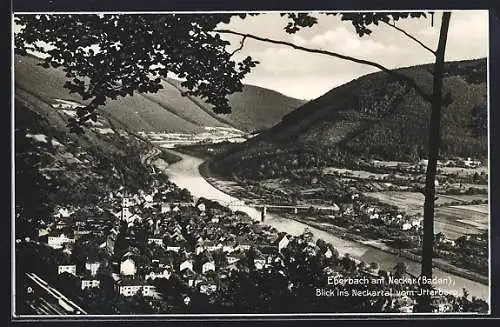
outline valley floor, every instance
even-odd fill
[[[439,194],[436,204],[435,233],[443,233],[447,240],[453,240],[473,234],[480,234],[488,231],[489,223],[488,194],[471,194],[451,195]],[[319,219],[314,215],[286,212],[279,215],[325,231],[339,237],[346,239],[390,253],[401,255],[415,262],[420,262],[421,258],[417,249],[397,249],[387,244],[384,239],[369,237],[360,233],[355,233],[332,223],[325,219]],[[417,192],[399,191],[383,191],[381,192],[365,192],[364,195],[386,204],[397,207],[400,211],[413,215],[423,212],[423,194]],[[210,167],[208,162],[204,162],[199,169],[202,176],[214,187],[223,192],[239,198],[246,203],[259,203],[260,199],[241,182],[225,178],[216,174]],[[453,263],[444,256],[434,258],[434,265],[448,272],[488,285],[488,275]],[[279,182],[259,181],[262,185],[278,187],[283,185]],[[323,201],[314,201],[314,205],[329,204]],[[470,204],[479,202],[483,204]]]
[[[379,242],[369,241],[343,233],[334,234],[331,230],[299,220],[297,216],[289,215],[291,219],[282,214],[269,213],[264,223],[293,235],[302,233],[309,226],[315,237],[320,238],[334,245],[342,255],[346,253],[365,262],[379,262],[382,269],[391,269],[404,258],[409,274],[420,275],[420,263],[418,256],[407,253],[404,257],[392,250],[388,250],[387,246],[380,246]],[[256,200],[239,196],[243,188],[233,181],[226,180],[211,171],[207,163],[202,159],[176,152],[177,155],[182,156],[183,160],[170,167],[166,171],[172,181],[181,187],[186,187],[196,196],[204,196],[225,202],[238,198],[246,204],[244,211],[249,213],[252,218],[259,220],[262,212],[257,209]],[[441,266],[434,268],[433,276],[452,278],[454,282],[453,289],[458,290],[467,289],[470,294],[482,298],[489,298],[488,278],[472,273],[460,268],[454,269],[440,260],[435,260]]]

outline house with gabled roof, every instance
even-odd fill
[[[193,269],[193,264],[192,260],[188,259],[180,263],[179,270],[181,272],[186,269],[194,270]]]
[[[151,268],[147,274],[145,274],[145,280],[149,280],[149,279],[153,280],[158,279],[169,279],[172,273],[173,272],[169,269],[157,269]]]
[[[277,246],[278,250],[278,252],[280,252],[285,248],[287,247],[290,242],[290,238],[288,237],[286,233],[280,233],[274,244]]]
[[[56,249],[60,249],[67,243],[74,243],[75,241],[74,237],[69,237],[63,233],[60,234],[56,233],[49,233],[48,236],[48,245],[53,248]]]
[[[148,239],[148,244],[155,244],[163,247],[164,243],[163,245],[163,239],[159,237],[151,237],[149,238]]]
[[[230,255],[226,257],[228,265],[230,265],[234,264],[239,261],[241,260],[241,256],[236,256]]]
[[[97,272],[101,266],[101,262],[100,262],[96,260],[87,260],[85,264],[85,268],[91,275],[92,276],[96,276]]]
[[[73,275],[76,276],[76,265],[71,265],[72,264],[68,265],[58,265],[58,274],[60,274],[65,273],[65,272]]]
[[[153,297],[157,296],[157,294],[155,286],[148,284],[144,280],[140,279],[132,278],[134,279],[124,279],[120,281],[119,290],[120,294],[127,297],[136,295],[139,291],[143,293],[141,294],[146,297]]]
[[[212,283],[202,283],[199,285],[199,289],[200,293],[201,293],[209,295],[215,293],[217,290],[217,285]]]
[[[238,244],[237,248],[239,249],[248,250],[252,247],[253,243],[245,238],[243,237],[238,237],[237,240],[237,244]]]
[[[167,251],[171,251],[176,252],[176,253],[180,251],[181,247],[182,246],[168,245],[167,244],[166,249]]]
[[[136,272],[137,272],[136,263],[131,257],[128,257],[120,263],[120,274],[126,276],[135,276]]]
[[[215,261],[211,260],[212,261],[207,261],[202,264],[202,273],[204,274],[210,271],[215,271],[216,267],[215,265]]]

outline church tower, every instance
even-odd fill
[[[126,194],[124,194],[124,196],[122,200],[122,207],[121,216],[121,220],[125,220],[131,216],[132,216],[132,213],[130,211],[130,207],[132,207],[133,203],[132,199]]]

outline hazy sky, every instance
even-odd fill
[[[287,34],[283,29],[288,21],[277,13],[270,12],[262,15],[243,18],[234,17],[229,24],[219,26],[223,28],[289,42],[306,47],[323,49],[377,62],[389,68],[396,68],[433,62],[433,55],[416,43],[398,31],[384,24],[374,27],[371,35],[360,38],[350,22],[341,21],[338,16],[327,16],[315,14],[320,22],[311,28],[304,28],[295,34]],[[242,59],[249,55],[261,62],[246,78],[243,82],[276,90],[289,96],[309,100],[320,96],[331,89],[358,77],[376,71],[373,67],[358,64],[324,55],[308,53],[287,47],[254,40],[247,38],[243,49],[235,55],[235,59]],[[463,10],[452,12],[446,52],[446,60],[457,60],[481,58],[488,56],[488,10]],[[408,19],[398,21],[396,25],[416,37],[432,49],[436,49],[442,15],[438,12],[434,16],[434,26],[431,26],[431,19]],[[223,38],[231,42],[232,50],[240,46],[241,37],[223,33]],[[14,26],[15,31],[20,27]]]
[[[283,29],[287,21],[277,13],[269,13],[260,16],[248,17],[243,20],[235,17],[225,28],[275,39],[287,41],[307,47],[323,49],[378,62],[390,68],[402,67],[433,62],[433,55],[419,45],[396,30],[384,24],[374,27],[372,35],[359,38],[350,22],[342,22],[338,16],[318,16],[320,23],[311,28],[305,28],[293,35],[286,34]],[[286,95],[304,99],[316,98],[334,87],[371,72],[378,71],[374,68],[319,54],[312,54],[287,47],[249,39],[247,38],[244,48],[237,55],[239,59],[249,55],[261,62],[244,81],[247,83],[274,89]],[[446,54],[446,60],[456,60],[482,58],[488,56],[488,11],[464,11],[452,11]],[[397,26],[404,29],[434,50],[437,46],[441,17],[441,13],[435,13],[433,27],[430,19],[410,19],[397,21]],[[224,38],[232,42],[235,48],[239,46],[241,38],[225,34]]]

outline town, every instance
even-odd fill
[[[235,162],[224,162],[223,166],[230,165],[237,172],[231,176],[219,176],[219,159],[215,154],[209,164],[203,164],[201,170],[205,178],[217,188],[242,200],[247,204],[262,207],[264,203],[268,211],[326,231],[339,237],[355,241],[420,262],[423,230],[423,209],[424,197],[423,190],[427,160],[416,160],[412,162],[381,161],[372,159],[350,158],[347,154],[337,156],[326,153],[308,153],[304,148],[297,153],[291,150],[282,151],[279,155],[270,154],[260,157],[255,153]],[[488,278],[488,169],[478,159],[466,158],[455,158],[438,162],[438,172],[435,182],[437,197],[435,205],[437,223],[435,232],[436,244],[436,265],[452,273],[487,284]],[[180,148],[186,153],[206,155],[207,146],[198,145]]]
[[[320,239],[313,241],[312,234],[306,230],[299,236],[291,236],[261,222],[255,221],[243,212],[233,211],[209,199],[194,199],[187,190],[178,188],[161,173],[157,173],[150,188],[131,194],[123,187],[111,192],[93,206],[56,208],[52,223],[39,225],[37,241],[28,238],[16,240],[17,256],[24,259],[18,268],[57,288],[87,313],[100,314],[179,313],[191,312],[301,312],[308,302],[308,310],[320,311],[335,302],[339,309],[348,312],[372,308],[375,302],[379,308],[389,312],[413,312],[416,300],[408,296],[372,297],[359,297],[349,301],[340,298],[316,298],[315,288],[327,286],[330,276],[342,277],[384,279],[387,283],[370,286],[380,289],[387,288],[390,275],[399,278],[405,274],[404,264],[395,266],[393,271],[383,271],[376,262],[365,263],[346,254],[342,257],[333,246]],[[459,298],[451,296],[435,298],[437,312],[456,311]],[[18,298],[44,313],[43,306],[37,305],[32,288],[28,287],[27,292]],[[401,294],[408,294],[416,290],[417,285],[397,285]],[[473,299],[472,306],[484,311],[486,303]],[[342,302],[357,301],[356,306],[338,305]],[[297,299],[287,307],[284,300],[290,297]],[[343,285],[337,292],[341,293],[347,286]],[[248,293],[248,287],[255,287],[254,291]],[[267,297],[271,303],[262,300]]]

